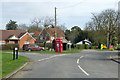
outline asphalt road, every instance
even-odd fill
[[[26,56],[30,58],[29,64],[15,75],[11,78],[118,78],[118,63],[115,62],[109,59],[110,56],[112,55],[116,55],[117,52],[109,51],[95,51],[85,50],[79,53],[71,54],[47,54],[41,53],[43,54],[35,53],[20,53],[18,54]]]

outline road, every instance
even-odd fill
[[[28,53],[20,53],[18,54],[23,55],[30,58],[30,60],[27,66],[25,67],[15,75],[11,78],[118,78],[118,63],[115,62],[109,59],[110,56],[112,55],[116,55],[117,52],[109,51],[96,51],[88,50],[84,50],[79,53],[71,54],[52,54]]]

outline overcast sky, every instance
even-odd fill
[[[74,26],[76,25],[83,29],[84,29],[85,25],[89,20],[90,22],[91,17],[92,17],[91,13],[99,13],[104,10],[107,9],[113,9],[117,10],[118,8],[118,4],[117,4],[119,0],[3,0],[0,4],[1,9],[0,10],[2,10],[2,16],[0,12],[0,14],[2,18],[2,27],[0,24],[0,29],[5,29],[5,25],[11,20],[17,21],[17,24],[25,24],[29,25],[31,20],[35,18],[36,17],[42,17],[47,16],[54,17],[54,7],[57,7],[57,24],[65,24],[65,26],[69,29]]]

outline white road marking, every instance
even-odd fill
[[[79,59],[77,59],[77,64],[79,64]]]
[[[69,54],[62,54],[58,55],[50,56],[50,57],[38,60],[38,61],[42,61],[46,60],[57,57],[58,56],[62,56],[67,55]]]
[[[79,57],[81,58],[85,57],[83,56]]]
[[[82,69],[80,65],[78,65],[79,69],[83,71],[81,72],[83,72],[88,76],[90,75],[83,69]]]
[[[83,56],[81,56],[79,60],[78,58],[77,60],[77,64],[79,64],[78,67],[80,70],[88,76],[90,75],[80,66],[79,62],[81,58],[85,57]]]

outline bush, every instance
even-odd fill
[[[92,46],[92,49],[96,49],[96,46]]]
[[[85,49],[85,45],[84,44],[80,45],[78,44],[74,44],[74,47],[77,49]]]
[[[69,50],[69,45],[67,43],[66,48],[66,50]]]
[[[18,47],[19,49],[19,44],[6,44],[2,45],[2,50],[13,50],[14,47]]]
[[[85,49],[88,49],[88,44],[85,44]]]

